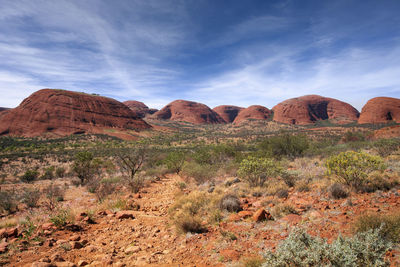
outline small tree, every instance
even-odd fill
[[[358,189],[367,181],[368,175],[374,171],[382,171],[386,168],[382,158],[378,156],[371,155],[364,152],[359,152],[349,151],[347,152],[343,152],[338,155],[332,156],[326,161],[327,173],[329,175],[335,175],[339,178],[339,182],[346,184],[356,189]]]
[[[84,184],[88,182],[96,173],[100,164],[98,160],[95,160],[95,159],[92,153],[90,152],[84,151],[86,152],[80,152],[75,155],[75,159],[73,165],[73,170],[81,181],[81,184]]]
[[[271,177],[275,177],[281,173],[281,168],[279,167],[277,162],[269,158],[258,158],[251,156],[243,160],[240,164],[238,172],[239,176],[246,180],[251,186],[263,186],[267,179]]]
[[[165,159],[165,162],[167,166],[168,170],[175,172],[177,174],[179,174],[182,169],[183,166],[185,161],[185,153],[176,151],[172,151],[174,152],[170,152]]]
[[[122,152],[117,155],[119,165],[122,171],[126,173],[127,183],[128,187],[130,188],[132,192],[138,192],[143,185],[143,178],[138,176],[137,174],[141,169],[145,161],[146,157],[146,151],[142,148],[137,148],[126,152]]]
[[[28,183],[30,183],[37,179],[39,176],[39,172],[36,170],[28,170],[22,175],[21,180],[22,181]]]

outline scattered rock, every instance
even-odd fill
[[[254,221],[259,222],[266,220],[272,220],[272,218],[271,214],[264,209],[265,208],[260,208],[254,213],[253,218]]]
[[[80,267],[89,265],[89,263],[87,261],[83,260],[79,260],[77,266]]]
[[[63,261],[65,262],[58,262],[54,265],[56,265],[56,267],[75,267],[77,266],[73,263],[68,261]]]
[[[240,211],[238,214],[239,217],[244,218],[242,219],[248,218],[253,216],[253,212],[249,211],[245,211],[247,210],[243,211]]]
[[[71,249],[79,249],[83,247],[81,243],[76,241],[72,241],[68,243],[71,245]]]
[[[126,210],[122,211],[118,211],[116,215],[116,218],[119,219],[133,219],[135,218],[134,213],[133,211],[129,211]]]
[[[141,250],[139,246],[129,246],[123,251],[127,254],[130,254],[139,252]]]
[[[237,251],[232,249],[225,249],[220,251],[220,255],[224,257],[225,261],[226,259],[230,260],[234,260],[237,261],[239,259],[240,255],[241,254]]]
[[[3,253],[7,252],[8,248],[8,244],[7,242],[4,242],[0,243],[0,254]]]
[[[63,262],[65,261],[63,257],[58,253],[54,253],[54,254],[50,256],[50,260],[53,262]]]
[[[53,223],[49,222],[50,223],[45,223],[41,225],[42,230],[53,230],[55,227]]]
[[[302,217],[300,215],[294,214],[289,214],[281,218],[282,221],[286,221],[287,222],[291,225],[295,225],[299,224],[302,220]]]
[[[82,238],[81,237],[80,235],[74,235],[70,237],[69,240],[72,241],[78,241]]]

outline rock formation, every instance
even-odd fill
[[[306,124],[310,124],[322,120],[332,120],[336,123],[343,124],[358,120],[359,112],[352,106],[344,102],[331,98],[324,97],[317,95],[307,95],[301,97],[289,99],[282,102],[273,107],[274,116],[274,120],[281,123],[305,125]]]
[[[142,102],[138,101],[130,100],[128,101],[123,102],[123,103],[136,113],[140,118],[144,118],[147,114],[153,114],[158,110],[156,109],[149,109],[149,107]]]
[[[139,130],[151,127],[125,105],[113,99],[82,93],[63,90],[49,89],[43,89],[34,93],[23,101],[19,106],[6,112],[0,119],[0,135],[16,135],[29,137],[47,134],[58,136],[62,136],[79,133],[104,133],[104,129],[118,129],[123,130],[130,129]]]
[[[159,119],[177,121],[187,122],[195,124],[214,124],[225,123],[219,114],[212,110],[207,106],[203,104],[195,102],[183,100],[175,100],[154,114],[153,113],[153,117]]]
[[[235,119],[233,123],[235,124],[239,124],[243,122],[244,121],[253,119],[254,120],[267,120],[271,118],[272,112],[267,108],[263,106],[257,105],[253,105],[240,111],[238,115]]]
[[[400,99],[396,98],[384,97],[377,97],[369,100],[366,104],[362,109],[358,122],[361,124],[370,123],[384,123],[392,121],[399,123],[400,121]]]
[[[213,111],[214,111],[220,115],[224,120],[224,121],[228,123],[232,123],[235,119],[241,110],[245,109],[244,108],[236,106],[228,105],[221,105],[214,108],[213,107]]]

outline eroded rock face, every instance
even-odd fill
[[[377,97],[369,100],[366,104],[362,109],[358,122],[361,124],[370,123],[384,123],[392,121],[400,122],[400,99],[396,98],[384,97]]]
[[[0,135],[14,135],[30,137],[48,134],[59,136],[63,136],[78,133],[103,133],[103,129],[115,128],[123,130],[126,129],[132,129],[137,130],[149,128],[151,127],[125,105],[113,99],[104,97],[63,90],[49,89],[43,89],[34,93],[23,101],[19,106],[6,112],[0,119]]]
[[[183,100],[175,100],[154,114],[153,116],[158,119],[187,122],[195,124],[213,124],[226,123],[219,114],[212,110],[207,106],[203,104],[195,102]]]
[[[252,120],[250,119],[259,120],[267,120],[271,118],[272,112],[268,108],[258,105],[253,105],[240,111],[233,123],[235,124],[239,124],[247,120]]]
[[[232,123],[238,115],[240,111],[244,109],[243,107],[234,106],[230,105],[221,105],[214,108],[213,107],[213,111],[214,111],[220,115],[224,120],[224,121],[228,123]]]
[[[151,109],[146,105],[144,103],[139,101],[129,100],[122,103],[124,104],[130,108],[133,111],[141,118],[143,118],[148,114],[153,114],[158,110],[156,109]]]
[[[1,107],[0,108],[0,112],[4,111],[9,110],[9,108]]]
[[[315,123],[316,121],[323,120],[332,120],[336,123],[344,124],[345,123],[349,123],[357,120],[359,116],[359,112],[354,107],[347,103],[331,98],[324,97],[317,95],[307,95],[301,97],[289,99],[282,102],[273,107],[274,117],[274,121],[290,124],[297,124],[302,125]]]

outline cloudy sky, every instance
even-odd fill
[[[232,104],[242,106],[258,104],[271,108],[282,100],[307,94],[318,94],[339,99],[352,104],[359,110],[369,98],[377,96],[400,97],[400,0],[325,1],[223,0],[120,0],[116,1],[88,0],[83,1],[75,0],[0,0],[0,106],[14,107],[39,88],[56,88],[95,93],[115,98],[120,101],[141,100],[151,107],[159,108],[176,99],[186,99],[204,103],[212,107],[222,104]]]

